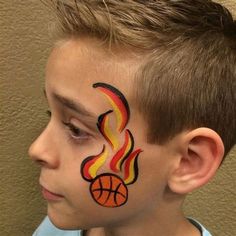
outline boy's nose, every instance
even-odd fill
[[[33,160],[40,165],[49,168],[57,168],[59,164],[59,159],[57,154],[57,150],[55,141],[53,137],[53,134],[50,129],[50,124],[48,124],[48,125],[45,129],[40,135],[31,145],[28,152],[31,159]]]

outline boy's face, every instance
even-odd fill
[[[145,219],[155,219],[165,206],[165,194],[168,176],[171,170],[171,163],[168,158],[173,155],[173,142],[162,146],[154,145],[146,143],[146,126],[141,116],[135,108],[132,98],[132,91],[134,74],[140,60],[138,57],[129,57],[127,53],[118,52],[112,55],[105,52],[99,42],[89,39],[69,40],[58,44],[52,52],[47,65],[45,91],[51,113],[51,118],[46,128],[30,148],[29,152],[31,157],[41,165],[40,184],[43,188],[43,194],[48,202],[48,215],[57,227],[72,229],[77,228],[89,228],[99,226],[130,224]]]

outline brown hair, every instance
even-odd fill
[[[216,131],[223,138],[226,154],[236,142],[236,23],[227,9],[220,5],[209,0],[110,0],[51,0],[55,9],[60,22],[60,30],[63,37],[86,35],[95,37],[110,45],[127,46],[143,52],[147,58],[136,74],[134,92],[138,108],[142,113],[149,126],[148,137],[149,142],[162,144],[183,130],[201,127],[208,127]]]

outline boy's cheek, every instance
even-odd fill
[[[156,201],[158,196],[156,195],[157,189],[152,185],[151,178],[157,178],[153,176],[151,172],[147,173],[147,163],[140,159],[139,162],[139,175],[136,182],[132,184],[127,186],[128,192],[128,197],[126,203],[118,207],[109,207],[98,204],[91,194],[91,186],[92,182],[86,181],[82,176],[80,172],[80,168],[74,169],[74,171],[68,171],[67,175],[70,177],[66,178],[62,178],[61,181],[65,183],[66,189],[65,187],[66,197],[63,208],[61,209],[61,213],[68,215],[75,214],[72,218],[76,217],[78,220],[82,216],[88,220],[85,223],[84,219],[81,219],[81,224],[94,226],[94,224],[109,224],[113,221],[114,223],[129,217],[136,214],[141,211],[145,211],[148,206],[152,205],[151,202]],[[108,162],[97,172],[98,176],[104,173],[111,173]],[[65,220],[65,224],[69,224],[72,223],[71,219]],[[57,214],[54,208],[52,208],[51,211],[54,209],[54,213]]]
[[[133,207],[137,204],[145,206],[147,202],[152,200],[154,193],[159,192],[157,185],[153,186],[152,183],[154,180],[156,184],[158,177],[161,181],[161,163],[158,157],[154,158],[153,153],[158,154],[157,150],[153,150],[144,145],[144,149],[137,158],[137,166],[138,170],[135,182],[130,184],[124,183],[124,174],[123,169],[119,172],[114,172],[111,168],[111,162],[114,156],[109,149],[108,155],[105,159],[100,161],[95,165],[95,169],[89,172],[93,175],[91,179],[85,179],[83,172],[84,168],[88,170],[91,165],[85,166],[86,160],[93,156],[97,156],[91,154],[87,151],[78,155],[77,162],[72,162],[67,170],[67,174],[63,181],[68,188],[67,192],[71,202],[75,202],[83,207],[83,202],[91,207],[96,207],[96,209],[106,208],[111,212],[111,208],[119,212],[118,208],[124,209],[125,208]],[[119,195],[123,193],[124,199],[118,198],[118,203],[114,203],[114,197],[111,196],[108,202],[113,202],[110,206],[105,202],[104,198],[108,197],[106,191],[114,192],[119,184],[121,186]],[[90,149],[90,151],[96,154],[99,146],[102,145],[96,145],[96,148]],[[101,201],[96,199],[98,198],[104,199]],[[100,195],[106,193],[104,196]]]
[[[137,204],[144,207],[147,203],[151,201],[161,192],[163,192],[164,186],[164,176],[162,168],[163,164],[160,160],[164,160],[165,157],[159,158],[157,154],[162,155],[155,149],[155,157],[152,148],[148,151],[146,146],[144,151],[140,153],[136,163],[137,167],[136,180],[130,184],[125,184],[124,177],[125,174],[122,170],[117,173],[111,170],[111,163],[114,156],[108,156],[104,163],[103,161],[98,161],[97,166],[95,170],[88,170],[91,166],[90,164],[86,167],[85,163],[87,158],[84,158],[80,166],[80,175],[77,174],[78,182],[80,182],[83,199],[87,199],[91,205],[99,208],[97,209],[105,208],[109,209],[113,208],[115,210],[119,208],[133,207]],[[90,171],[90,174],[94,174],[91,179],[83,174],[89,171]],[[117,191],[118,195],[123,197],[118,197],[115,202],[113,192]],[[87,168],[87,170],[83,169]]]

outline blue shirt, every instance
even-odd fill
[[[61,230],[55,227],[51,222],[48,217],[46,217],[33,234],[33,236],[82,236],[82,231],[80,230]]]
[[[80,230],[61,230],[55,227],[51,222],[48,217],[46,217],[33,234],[33,236],[82,236],[82,231]],[[199,222],[191,218],[190,217],[190,222],[196,226],[202,233],[202,236],[212,236]]]

